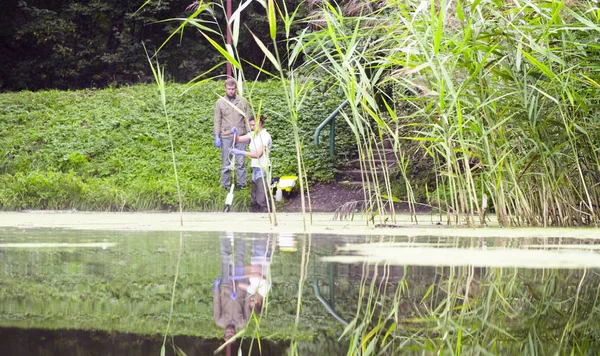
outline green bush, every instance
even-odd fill
[[[50,171],[46,172],[37,172],[33,171],[26,174],[21,172],[11,175],[7,174],[0,176],[0,184],[3,188],[0,191],[0,205],[6,209],[18,210],[21,209],[64,209],[77,208],[81,203],[83,197],[84,185],[81,178],[72,171],[66,173]]]
[[[0,96],[0,210],[36,209],[70,209],[111,211],[174,210],[178,204],[167,127],[155,86],[138,85],[119,89],[6,93]],[[193,88],[171,83],[167,88],[167,107],[172,126],[174,145],[185,210],[221,210],[226,193],[219,188],[220,152],[212,143],[214,101],[224,93],[223,82],[206,82]],[[297,163],[293,135],[278,82],[248,83],[244,93],[255,111],[259,107],[269,118],[266,125],[274,140],[272,156],[274,176],[297,174]],[[332,180],[336,161],[331,158],[326,144],[317,147],[312,144],[314,129],[343,101],[334,95],[315,92],[314,96],[307,99],[302,111],[299,130],[303,141],[303,152],[309,181]],[[337,150],[352,147],[352,136],[339,118]],[[236,194],[236,203],[241,211],[248,206],[247,194]],[[323,139],[327,142],[327,132],[323,132]]]

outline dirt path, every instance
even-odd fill
[[[353,187],[335,183],[319,183],[310,187],[310,193],[312,212],[333,212],[347,202],[358,201],[364,201],[364,195],[361,187]],[[300,194],[296,192],[290,196],[285,198],[284,211],[287,212],[300,212],[302,211]]]

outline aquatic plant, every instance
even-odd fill
[[[365,172],[375,172],[383,142],[389,140],[396,153],[399,173],[368,174],[364,176],[365,187],[375,199],[369,200],[370,210],[394,215],[390,180],[406,185],[404,199],[414,213],[415,196],[412,187],[410,169],[419,159],[430,162],[433,178],[426,185],[432,191],[430,203],[443,211],[447,223],[485,224],[485,214],[495,213],[502,225],[585,225],[598,223],[598,199],[597,172],[589,167],[598,167],[597,100],[599,90],[597,33],[600,14],[596,3],[588,1],[564,2],[429,1],[382,1],[375,7],[359,1],[345,7],[319,1],[310,21],[314,29],[302,38],[311,46],[303,52],[308,57],[303,66],[318,71],[320,80],[344,92],[351,108],[344,117],[355,133]]]

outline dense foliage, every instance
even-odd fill
[[[116,89],[73,91],[65,92],[57,91],[9,93],[0,95],[0,207],[5,210],[36,209],[131,210],[174,209],[178,202],[165,120],[155,86],[138,85]],[[167,87],[167,102],[174,138],[175,151],[185,210],[220,210],[226,193],[219,188],[220,151],[212,145],[214,102],[224,91],[222,82],[206,82],[187,91],[187,86],[173,84]],[[256,111],[260,105],[269,118],[266,127],[273,137],[273,176],[296,174],[295,146],[291,143],[291,134],[278,88],[273,82],[249,83],[246,92],[261,103],[250,102]],[[312,146],[313,129],[339,104],[340,98],[316,91],[307,101],[302,111],[301,130],[309,179],[325,181],[333,178],[333,162],[326,145]],[[246,209],[249,193],[236,194],[235,209]],[[340,125],[338,129],[338,149],[348,144],[349,136]]]
[[[357,133],[357,144],[368,148],[362,158],[366,166],[376,167],[378,153],[386,137],[392,142],[401,176],[367,177],[374,185],[372,207],[376,209],[393,200],[390,187],[396,180],[406,186],[404,199],[414,205],[418,200],[417,190],[432,192],[429,203],[440,207],[449,223],[485,224],[487,212],[493,211],[502,225],[586,225],[600,223],[599,148],[600,47],[598,41],[600,10],[594,1],[430,1],[408,1],[353,2],[341,7],[323,6],[313,21],[322,25],[320,29],[290,41],[305,43],[305,66],[299,70],[319,73],[319,78],[344,91],[353,115],[346,119]],[[416,186],[411,170],[422,160],[429,160],[432,179],[426,188]]]
[[[160,47],[171,32],[180,25],[180,20],[164,21],[169,19],[186,18],[189,14],[185,9],[194,1],[188,0],[161,0],[140,8],[146,1],[124,1],[36,0],[22,1],[4,1],[0,6],[0,59],[3,64],[0,68],[0,90],[78,89],[146,82],[151,78],[143,46],[152,52]],[[188,26],[180,41],[172,41],[161,49],[160,60],[165,64],[168,78],[180,82],[189,81],[199,73],[218,65],[222,60],[206,40],[195,28]],[[249,29],[260,38],[265,37],[266,26],[265,9],[257,2],[247,7],[243,13],[244,28]],[[260,66],[263,56],[247,29],[240,32],[238,51],[244,60]],[[220,0],[211,5],[212,13],[201,16],[205,26],[217,30],[224,27],[224,13]],[[257,73],[250,64],[243,62],[248,73]],[[224,65],[218,68],[213,74],[225,73]],[[233,1],[234,10],[240,5],[241,1]],[[223,39],[215,35],[214,39],[223,43]],[[301,2],[293,0],[287,2],[294,5]]]

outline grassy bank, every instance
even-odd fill
[[[155,85],[138,85],[124,88],[67,92],[55,91],[10,93],[0,94],[0,203],[1,210],[39,209],[60,209],[130,211],[173,209],[177,204],[177,194],[175,186],[166,125]],[[167,102],[169,114],[172,120],[176,156],[185,210],[220,210],[226,194],[219,188],[220,151],[212,145],[213,111],[216,98],[224,93],[221,82],[207,82],[186,92],[187,86],[172,84],[167,87]],[[269,116],[267,127],[274,140],[272,159],[274,175],[296,174],[295,151],[282,103],[283,95],[273,83],[264,82],[249,85],[246,89],[254,100],[251,105]],[[327,181],[333,178],[333,162],[326,146],[316,147],[311,144],[312,133],[317,126],[339,104],[340,99],[330,95],[316,92],[313,97],[308,98],[302,113],[301,130],[309,179],[316,181]],[[237,194],[235,203],[242,211],[249,203],[249,194]],[[349,145],[338,139],[340,150]]]

